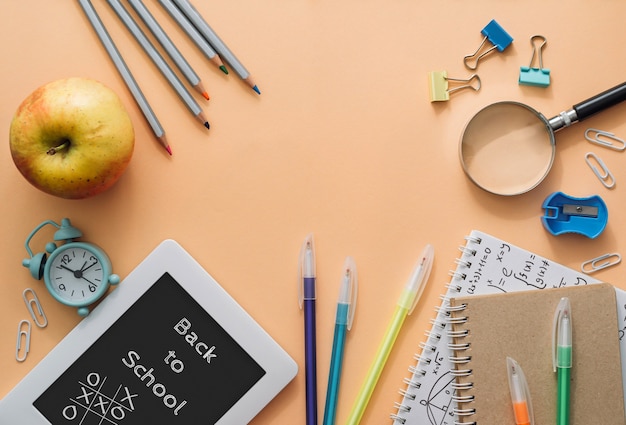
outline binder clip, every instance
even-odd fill
[[[480,90],[481,84],[480,77],[476,74],[471,75],[468,79],[457,79],[448,77],[446,71],[431,71],[429,74],[429,82],[430,100],[431,102],[442,101],[448,101],[452,93],[459,90],[470,88],[476,91]],[[453,88],[449,88],[450,82],[457,83],[467,83],[464,85],[458,86]],[[477,82],[473,85],[474,80]]]
[[[565,194],[561,192],[554,192],[546,198],[543,204],[545,211],[542,221],[546,229],[555,236],[566,233],[575,233],[580,234],[592,239],[600,235],[605,228],[608,220],[608,210],[606,204],[599,196],[595,195],[583,198],[576,198]]]
[[[473,54],[465,56],[463,60],[466,67],[474,71],[478,66],[478,61],[491,52],[496,49],[500,52],[504,51],[512,42],[513,38],[493,19],[481,30],[481,34],[484,35],[483,41],[478,48]],[[482,54],[478,55],[483,48],[488,39],[492,46]],[[475,62],[473,66],[467,62],[473,58]]]
[[[543,67],[542,52],[543,47],[547,44],[547,39],[541,35],[535,35],[530,38],[531,45],[533,49],[529,66],[520,66],[519,84],[540,87],[547,87],[550,83],[550,70]],[[536,55],[538,58],[539,68],[534,67],[532,66]],[[535,43],[535,39],[541,39],[542,43],[537,47]]]

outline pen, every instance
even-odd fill
[[[208,129],[210,128],[209,124],[204,116],[201,108],[160,54],[145,35],[119,0],[107,0],[109,4],[114,10],[120,19],[132,34],[144,50],[149,56],[194,116]]]
[[[244,81],[259,95],[260,91],[254,82],[249,72],[226,45],[213,30],[188,0],[174,0],[174,2],[209,43],[215,49],[222,59],[228,63],[239,76]]]
[[[209,96],[199,77],[153,16],[141,0],[127,0],[164,49],[193,88],[197,90],[205,99],[209,100]]]
[[[405,287],[397,304],[394,314],[376,354],[375,359],[369,370],[365,380],[358,395],[347,422],[348,425],[355,425],[359,423],[362,417],[395,341],[400,330],[406,318],[412,311],[417,303],[427,281],[431,270],[434,256],[434,251],[431,245],[426,245],[422,253],[419,261]]]
[[[78,0],[90,23],[129,90],[133,96],[136,102],[153,131],[157,139],[167,151],[172,156],[172,151],[166,139],[164,130],[137,83],[99,17],[93,6],[89,0]]]
[[[526,378],[520,365],[515,360],[510,357],[506,357],[507,367],[507,371],[509,386],[516,425],[534,425],[534,416],[530,394]]]
[[[306,400],[306,425],[317,425],[317,388],[316,353],[316,317],[315,312],[316,292],[315,269],[315,258],[313,237],[311,233],[304,240],[300,253],[300,269],[299,302],[300,308],[304,310],[305,356],[305,378]]]
[[[171,0],[159,0],[159,2],[163,8],[167,11],[172,18],[183,30],[187,35],[196,45],[204,55],[220,69],[223,73],[228,74],[228,70],[224,65],[220,57],[210,45],[202,36],[198,31],[189,21],[185,16]]]
[[[556,425],[569,425],[569,419],[570,380],[572,364],[572,332],[571,309],[569,298],[563,297],[560,301],[555,312],[553,327],[553,343],[552,347],[553,359],[553,369],[557,374],[557,412]]]
[[[344,349],[345,345],[347,331],[350,330],[353,322],[356,304],[357,290],[357,275],[356,266],[352,257],[347,257],[344,264],[344,271],[339,293],[337,304],[335,326],[329,374],[323,422],[324,425],[331,425],[335,423],[337,402],[340,383]]]

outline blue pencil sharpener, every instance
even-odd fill
[[[578,198],[567,195],[561,192],[554,192],[546,198],[543,204],[545,211],[542,220],[545,228],[554,235],[558,235],[566,233],[577,233],[593,239],[602,233],[606,226],[608,219],[608,210],[606,204],[599,196],[595,195],[583,198]]]

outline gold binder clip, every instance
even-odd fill
[[[447,71],[431,71],[429,74],[429,82],[430,100],[431,102],[440,101],[448,101],[452,93],[459,90],[470,88],[477,91],[481,88],[481,80],[477,74],[473,74],[467,79],[448,78]],[[466,83],[464,84],[453,88],[449,88],[450,82],[457,83]]]
[[[38,298],[35,292],[30,288],[28,288],[23,291],[23,298],[27,308],[33,320],[38,327],[43,328],[47,326],[48,322],[47,318],[45,314]]]
[[[27,320],[23,320],[19,322],[17,332],[17,337],[15,357],[18,362],[22,362],[25,361],[30,349],[31,329],[31,323]],[[22,342],[24,342],[24,346],[22,349]]]

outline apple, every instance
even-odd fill
[[[121,177],[132,157],[135,139],[132,122],[122,102],[115,92],[98,81],[86,78],[75,77],[50,82],[36,89],[19,106],[11,122],[9,138],[11,155],[16,167],[31,184],[49,194],[68,199],[82,199],[98,194],[109,188]]]

